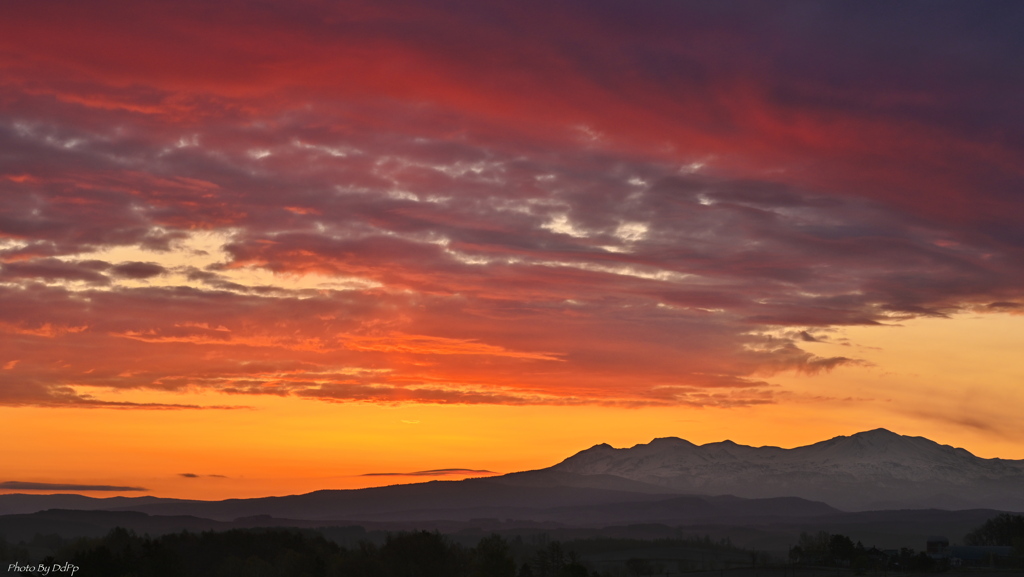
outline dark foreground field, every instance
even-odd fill
[[[78,577],[102,576],[107,577],[472,577],[623,577],[700,575],[726,577],[817,577],[963,575],[1024,575],[1019,559],[1000,559],[1000,567],[952,567],[906,548],[895,555],[853,544],[843,535],[829,535],[832,545],[847,543],[846,552],[836,548],[825,557],[797,558],[790,552],[788,558],[736,546],[728,540],[696,535],[649,539],[606,536],[557,540],[544,531],[513,531],[483,535],[464,533],[364,531],[360,526],[313,529],[262,528],[170,533],[155,537],[118,528],[99,538],[69,538],[39,534],[29,540],[16,543],[0,541],[0,558],[10,574],[11,563],[23,575],[26,567],[60,567],[49,575],[67,575],[71,566]]]

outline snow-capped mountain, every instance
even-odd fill
[[[679,438],[662,438],[626,449],[616,449],[604,443],[583,451],[550,468],[554,471],[587,475],[611,475],[665,487],[681,492],[712,495],[728,494],[752,498],[793,496],[822,501],[843,509],[856,510],[932,507],[950,509],[989,507],[1007,510],[1024,510],[1024,460],[982,459],[963,449],[939,444],[922,437],[902,436],[884,429],[877,429],[791,449],[746,446],[726,441],[699,446]]]

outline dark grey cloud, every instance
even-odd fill
[[[126,262],[115,265],[111,267],[111,273],[118,277],[134,279],[145,279],[160,275],[167,271],[165,268],[155,263],[139,262]]]
[[[102,485],[76,484],[66,483],[51,483],[8,481],[6,482],[0,482],[0,489],[8,490],[31,491],[114,491],[118,492],[131,491],[147,491],[148,489],[141,487]]]
[[[79,281],[97,285],[108,284],[109,280],[103,273],[95,271],[95,267],[85,264],[69,263],[51,258],[44,258],[28,261],[4,263],[0,269],[0,278],[7,280],[39,280],[52,282],[57,281]]]
[[[180,473],[178,476],[191,479],[207,477],[210,478],[227,478],[223,475],[213,474],[206,474],[184,473]]]

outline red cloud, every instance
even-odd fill
[[[779,397],[761,376],[789,370],[815,374],[858,361],[844,356],[817,357],[802,349],[801,329],[946,315],[964,309],[1010,310],[1023,298],[1019,134],[1020,43],[1017,31],[998,24],[980,33],[958,25],[972,7],[943,7],[926,23],[899,6],[830,6],[790,19],[789,10],[738,1],[731,9],[691,4],[635,5],[577,2],[541,9],[523,4],[379,2],[339,4],[108,2],[4,5],[0,12],[0,342],[8,357],[0,403],[122,406],[102,399],[104,388],[214,391],[298,396],[342,402],[678,404],[721,407],[776,402]],[[227,242],[204,254],[186,242],[202,230]],[[113,248],[146,252],[108,262],[88,254]],[[781,327],[794,327],[774,341],[765,335]],[[863,36],[858,21],[879,27]]]

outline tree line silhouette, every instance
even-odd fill
[[[473,547],[462,546],[435,532],[419,531],[389,535],[381,546],[365,541],[346,549],[315,531],[287,529],[236,529],[222,532],[174,533],[154,538],[138,535],[122,528],[115,528],[103,538],[78,540],[63,545],[58,552],[40,563],[70,562],[81,568],[78,576],[129,577],[501,577],[591,577],[591,572],[581,564],[574,551],[566,551],[558,541],[550,542],[518,567],[507,540],[496,534],[483,538]],[[24,548],[9,547],[3,542],[3,553],[23,557],[27,554]]]
[[[752,568],[778,564],[760,553],[739,549],[726,540],[714,542],[708,538],[645,540],[622,538],[593,538],[568,542],[548,541],[545,536],[528,545],[519,536],[510,541],[495,533],[483,538],[473,546],[462,545],[437,532],[418,531],[391,534],[376,543],[364,540],[343,547],[320,531],[307,529],[236,529],[219,532],[180,532],[149,538],[118,527],[102,538],[68,540],[55,535],[38,535],[28,544],[10,545],[0,537],[0,561],[28,561],[30,547],[54,552],[40,562],[45,565],[69,562],[81,568],[77,576],[130,577],[540,577],[604,577],[582,557],[600,552],[683,547],[704,551],[720,560],[748,552]],[[935,559],[906,547],[896,552],[883,552],[873,547],[867,548],[847,536],[823,531],[801,534],[798,544],[789,550],[789,565],[845,567],[856,573],[895,569],[905,573],[941,570]],[[967,545],[1013,545],[1015,555],[1024,556],[1024,515],[1003,514],[995,516],[965,536]],[[621,568],[629,575],[653,575],[664,570],[651,560],[637,557],[625,560]]]
[[[988,520],[983,524],[966,535],[965,540],[966,545],[983,546],[1013,546],[1017,555],[1024,555],[1024,515],[1018,515],[1007,513],[1002,513]]]
[[[28,562],[30,549],[38,552],[32,556],[43,565],[69,561],[81,569],[76,576],[131,577],[443,577],[606,577],[608,572],[638,576],[660,574],[665,570],[658,561],[644,558],[644,552],[653,549],[697,551],[713,566],[741,566],[748,552],[732,545],[726,538],[716,542],[705,536],[666,538],[652,540],[621,537],[594,537],[561,542],[539,532],[524,540],[518,533],[509,539],[495,533],[479,539],[472,547],[435,532],[420,531],[388,534],[378,541],[352,539],[362,533],[351,528],[298,529],[271,528],[172,533],[153,538],[118,527],[101,538],[66,539],[56,535],[36,535],[31,542],[9,547],[0,537],[0,558]],[[599,568],[583,560],[585,556],[612,552],[622,552]],[[40,551],[47,557],[39,561]]]

